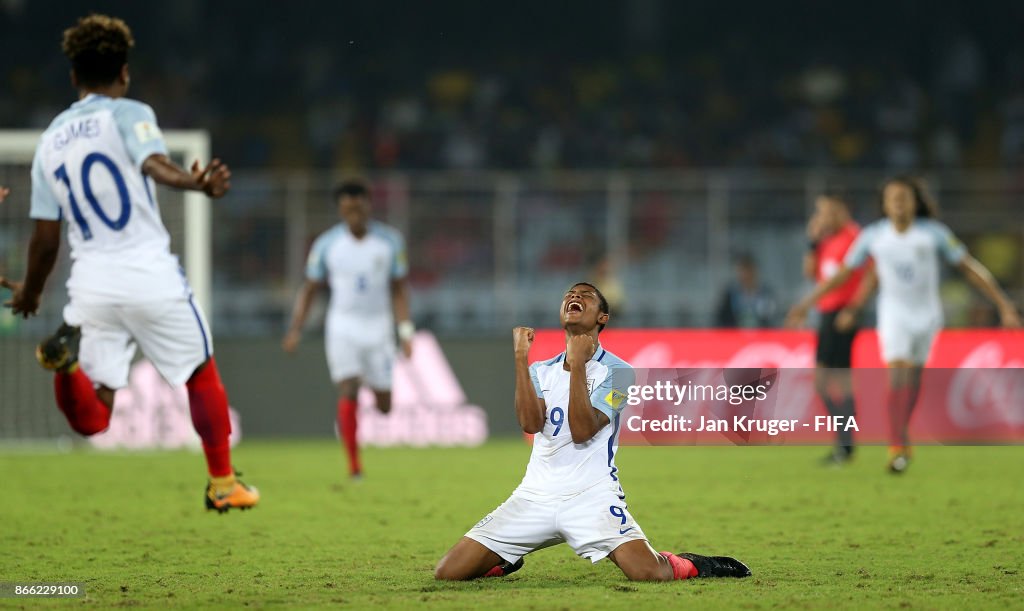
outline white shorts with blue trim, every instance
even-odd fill
[[[328,315],[325,327],[325,350],[331,378],[335,384],[350,378],[358,378],[375,391],[391,391],[393,369],[396,356],[396,342],[393,322],[389,315],[373,317],[345,317]]]
[[[622,544],[635,540],[646,540],[646,536],[629,512],[620,485],[602,482],[572,497],[546,500],[527,498],[516,492],[505,502],[475,525],[465,536],[478,542],[512,564],[531,552],[565,542],[579,555],[595,563],[606,557]]]
[[[93,382],[114,389],[127,386],[129,371],[137,346],[169,383],[176,386],[185,383],[199,366],[212,356],[213,348],[208,325],[201,309],[192,299],[183,297],[178,299],[139,303],[117,304],[73,300],[64,308],[64,319],[67,324],[81,327],[81,340],[79,348],[79,365]]]

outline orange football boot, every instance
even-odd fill
[[[228,493],[216,494],[213,482],[209,482],[207,488],[205,496],[205,502],[207,510],[215,510],[219,513],[224,513],[233,508],[244,510],[254,507],[260,501],[260,494],[256,487],[245,485],[241,480],[236,480]]]

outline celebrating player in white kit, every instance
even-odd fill
[[[289,329],[283,341],[283,349],[292,353],[298,345],[313,297],[326,285],[331,290],[325,328],[325,346],[331,379],[338,388],[337,423],[348,455],[350,475],[357,479],[362,475],[357,438],[357,395],[361,380],[375,392],[377,410],[387,414],[391,408],[392,368],[395,356],[395,321],[404,356],[411,356],[411,342],[415,329],[410,319],[406,276],[408,265],[404,242],[399,230],[369,218],[370,193],[366,184],[358,180],[348,180],[339,185],[334,194],[342,221],[318,237],[310,250],[306,270],[306,282],[297,296]]]
[[[577,283],[563,296],[559,316],[566,333],[566,351],[551,359],[528,365],[528,353],[535,331],[521,326],[513,330],[516,376],[515,407],[518,420],[524,432],[534,434],[534,446],[524,479],[508,500],[474,526],[437,564],[435,578],[447,580],[467,580],[485,576],[503,576],[522,568],[524,555],[565,541],[579,555],[595,563],[608,556],[630,580],[664,581],[694,577],[747,577],[751,573],[744,564],[732,558],[655,552],[628,510],[615,463],[622,406],[635,377],[632,367],[600,345],[597,336],[609,320],[609,305],[598,289],[589,283]]]
[[[928,359],[933,342],[944,321],[939,289],[941,258],[961,271],[967,279],[997,306],[1003,327],[1020,327],[1020,320],[1015,307],[985,267],[968,254],[964,246],[945,225],[935,220],[935,207],[923,184],[915,178],[902,176],[888,180],[882,188],[882,211],[886,217],[866,227],[851,247],[845,258],[844,264],[834,276],[822,282],[791,310],[791,322],[802,320],[810,306],[821,297],[846,281],[856,269],[864,265],[869,256],[874,259],[879,284],[878,317],[878,335],[882,357],[890,369],[890,384],[888,404],[891,432],[889,470],[894,473],[905,472],[910,460],[909,421],[919,393],[922,370]]]
[[[60,330],[36,349],[41,365],[55,371],[55,399],[73,429],[86,436],[108,428],[116,390],[125,386],[136,344],[170,384],[187,386],[192,421],[202,440],[210,478],[204,499],[208,509],[250,508],[259,501],[258,492],[237,480],[230,459],[228,402],[213,356],[208,325],[170,248],[170,237],[162,223],[153,183],[203,192],[214,198],[223,196],[230,187],[228,168],[215,159],[204,169],[196,162],[189,173],[172,162],[150,106],[124,98],[130,82],[126,55],[134,43],[129,27],[119,19],[92,14],[64,32],[62,47],[72,66],[72,84],[79,90],[80,100],[55,118],[41,138],[32,166],[31,218],[35,219],[24,283],[0,279],[0,284],[13,291],[10,307],[27,318],[38,310],[41,293],[58,255],[62,219],[67,219],[72,266],[67,286],[70,298]]]

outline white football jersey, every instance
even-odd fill
[[[390,286],[391,280],[406,277],[408,267],[404,241],[399,231],[383,223],[370,221],[367,232],[361,239],[356,238],[345,223],[340,223],[319,236],[312,246],[307,262],[306,277],[312,281],[328,283],[331,295],[328,313],[328,323],[370,318],[391,320],[393,318]]]
[[[524,478],[515,493],[535,499],[568,498],[602,482],[618,483],[617,469],[614,462],[617,449],[620,427],[620,412],[625,406],[629,387],[635,383],[634,369],[620,358],[598,346],[594,356],[586,365],[587,382],[592,406],[608,416],[610,423],[604,427],[590,440],[582,444],[575,444],[572,439],[568,415],[570,372],[564,369],[565,352],[547,361],[533,363],[529,368],[536,395],[546,402],[545,424],[542,431],[534,436],[533,448]]]
[[[896,321],[911,327],[930,328],[942,326],[942,306],[940,296],[940,256],[950,264],[958,264],[967,254],[965,246],[958,240],[946,225],[931,219],[915,219],[904,233],[898,233],[888,219],[882,219],[865,227],[846,255],[845,264],[849,267],[859,267],[865,263],[869,255],[874,259],[879,285],[878,315],[880,323]]]
[[[124,302],[154,301],[187,295],[189,291],[177,259],[170,251],[170,237],[162,222],[153,181],[142,173],[142,164],[151,155],[168,153],[151,107],[134,100],[90,94],[56,117],[41,137],[32,165],[31,219],[67,220],[72,267],[67,287],[72,299]]]

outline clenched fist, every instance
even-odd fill
[[[583,365],[595,354],[597,345],[595,340],[590,335],[577,335],[570,338],[567,343],[566,356],[566,362],[570,368],[578,364]]]
[[[514,351],[517,356],[526,356],[535,338],[535,332],[533,328],[527,327],[515,327],[513,330],[513,335]]]

